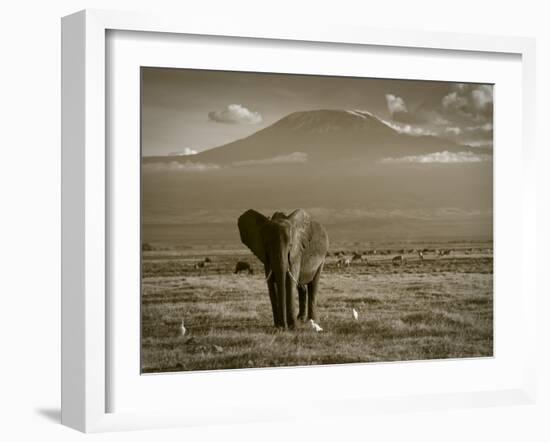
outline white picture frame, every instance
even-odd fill
[[[206,412],[202,408],[192,414],[184,410],[164,410],[109,412],[108,398],[111,387],[108,374],[112,356],[107,337],[110,315],[108,297],[108,247],[111,231],[107,228],[110,206],[106,121],[108,117],[106,71],[107,55],[106,34],[110,31],[136,31],[169,34],[248,38],[290,42],[337,43],[343,45],[362,45],[448,51],[468,51],[481,55],[485,53],[512,54],[521,57],[521,163],[516,166],[521,177],[521,227],[512,233],[520,235],[521,298],[517,326],[522,328],[524,337],[534,336],[536,309],[535,267],[527,259],[535,255],[535,212],[536,191],[534,169],[535,49],[534,40],[524,38],[365,29],[319,24],[302,26],[262,23],[214,23],[192,17],[169,17],[121,12],[87,10],[62,18],[62,380],[62,424],[85,432],[195,425],[225,422],[243,422],[303,417],[364,414],[380,410],[390,412],[426,409],[532,403],[536,393],[534,339],[526,339],[521,359],[522,375],[504,388],[485,390],[481,388],[457,393],[433,392],[409,395],[390,394],[376,397],[336,397],[312,401],[308,408],[293,404],[258,407],[249,400],[235,398],[231,410]],[[495,246],[495,259],[505,250]],[[276,370],[264,372],[263,378],[273,376]]]

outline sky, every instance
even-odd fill
[[[303,207],[330,229],[331,238],[337,241],[418,237],[457,238],[492,238],[492,193],[493,85],[421,81],[153,68],[142,68],[142,153],[144,157],[159,156],[164,157],[144,159],[142,170],[142,220],[147,241],[168,243],[219,240],[238,243],[235,220],[242,211],[253,208],[266,214]],[[321,109],[344,110],[348,112],[301,113],[249,140],[233,144],[229,147],[247,155],[232,162],[215,161],[195,154],[247,137],[296,112]],[[362,131],[370,113],[397,131],[412,136],[385,138],[377,132]],[[354,160],[364,146],[381,157],[370,162]],[[417,137],[421,135],[435,135],[469,147],[460,148],[453,144]],[[309,123],[320,126],[314,131],[305,128]],[[257,149],[266,157],[250,155]],[[324,116],[321,123],[316,119],[319,114]],[[304,140],[313,145],[303,146]]]
[[[157,68],[142,68],[142,152],[144,156],[186,155],[208,150],[250,135],[293,112],[320,109],[357,109],[369,111],[400,132],[416,135],[434,135],[450,139],[461,144],[491,149],[493,136],[493,85],[424,81],[316,76]]]

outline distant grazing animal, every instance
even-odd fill
[[[250,264],[248,262],[242,261],[238,261],[236,264],[235,271],[234,273],[236,274],[247,271],[248,273],[252,275],[254,273],[252,268]]]
[[[142,246],[142,251],[150,251],[154,250],[153,246],[151,244],[147,243],[143,243]]]
[[[320,332],[324,330],[312,319],[310,319],[310,323],[312,328],[317,332]]]
[[[392,263],[395,265],[399,265],[403,264],[405,260],[403,256],[404,255],[398,255],[393,258],[392,259]]]
[[[420,260],[423,260],[424,258],[423,252],[422,250],[418,250],[417,253],[419,257]]]
[[[341,266],[345,267],[349,267],[351,265],[352,259],[353,258],[347,257],[340,257],[337,262],[337,267],[341,267]]]
[[[352,309],[352,316],[354,320],[358,320],[358,313],[353,307]]]
[[[201,261],[197,263],[193,266],[194,269],[198,269],[207,267],[211,261],[211,260],[208,256]]]
[[[443,250],[438,250],[437,253],[440,256],[447,256],[451,254],[451,250],[449,249],[441,249]]]
[[[269,218],[254,210],[248,210],[240,216],[237,222],[241,240],[263,264],[272,308],[274,325],[280,329],[295,328],[295,320],[317,319],[317,298],[319,282],[329,246],[329,240],[325,229],[320,223],[312,219],[306,211],[298,209],[287,215],[281,212],[276,212]],[[295,317],[293,294],[298,292],[299,312]]]
[[[351,259],[354,261],[368,262],[368,258],[366,254],[362,254],[355,252],[354,253]]]
[[[208,265],[208,263],[204,261],[200,261],[194,265],[194,269],[198,269],[207,267]]]

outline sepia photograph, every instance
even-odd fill
[[[493,84],[436,81],[141,67],[141,372],[152,373],[493,357]]]

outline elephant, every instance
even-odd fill
[[[307,212],[300,208],[287,215],[277,211],[269,218],[250,208],[238,218],[238,226],[241,240],[264,265],[265,276],[272,308],[274,325],[279,329],[295,328],[295,313],[293,299],[294,287],[298,290],[299,308],[298,319],[304,321],[317,319],[316,301],[320,278],[329,246],[328,236],[324,228],[319,222],[312,220]]]

